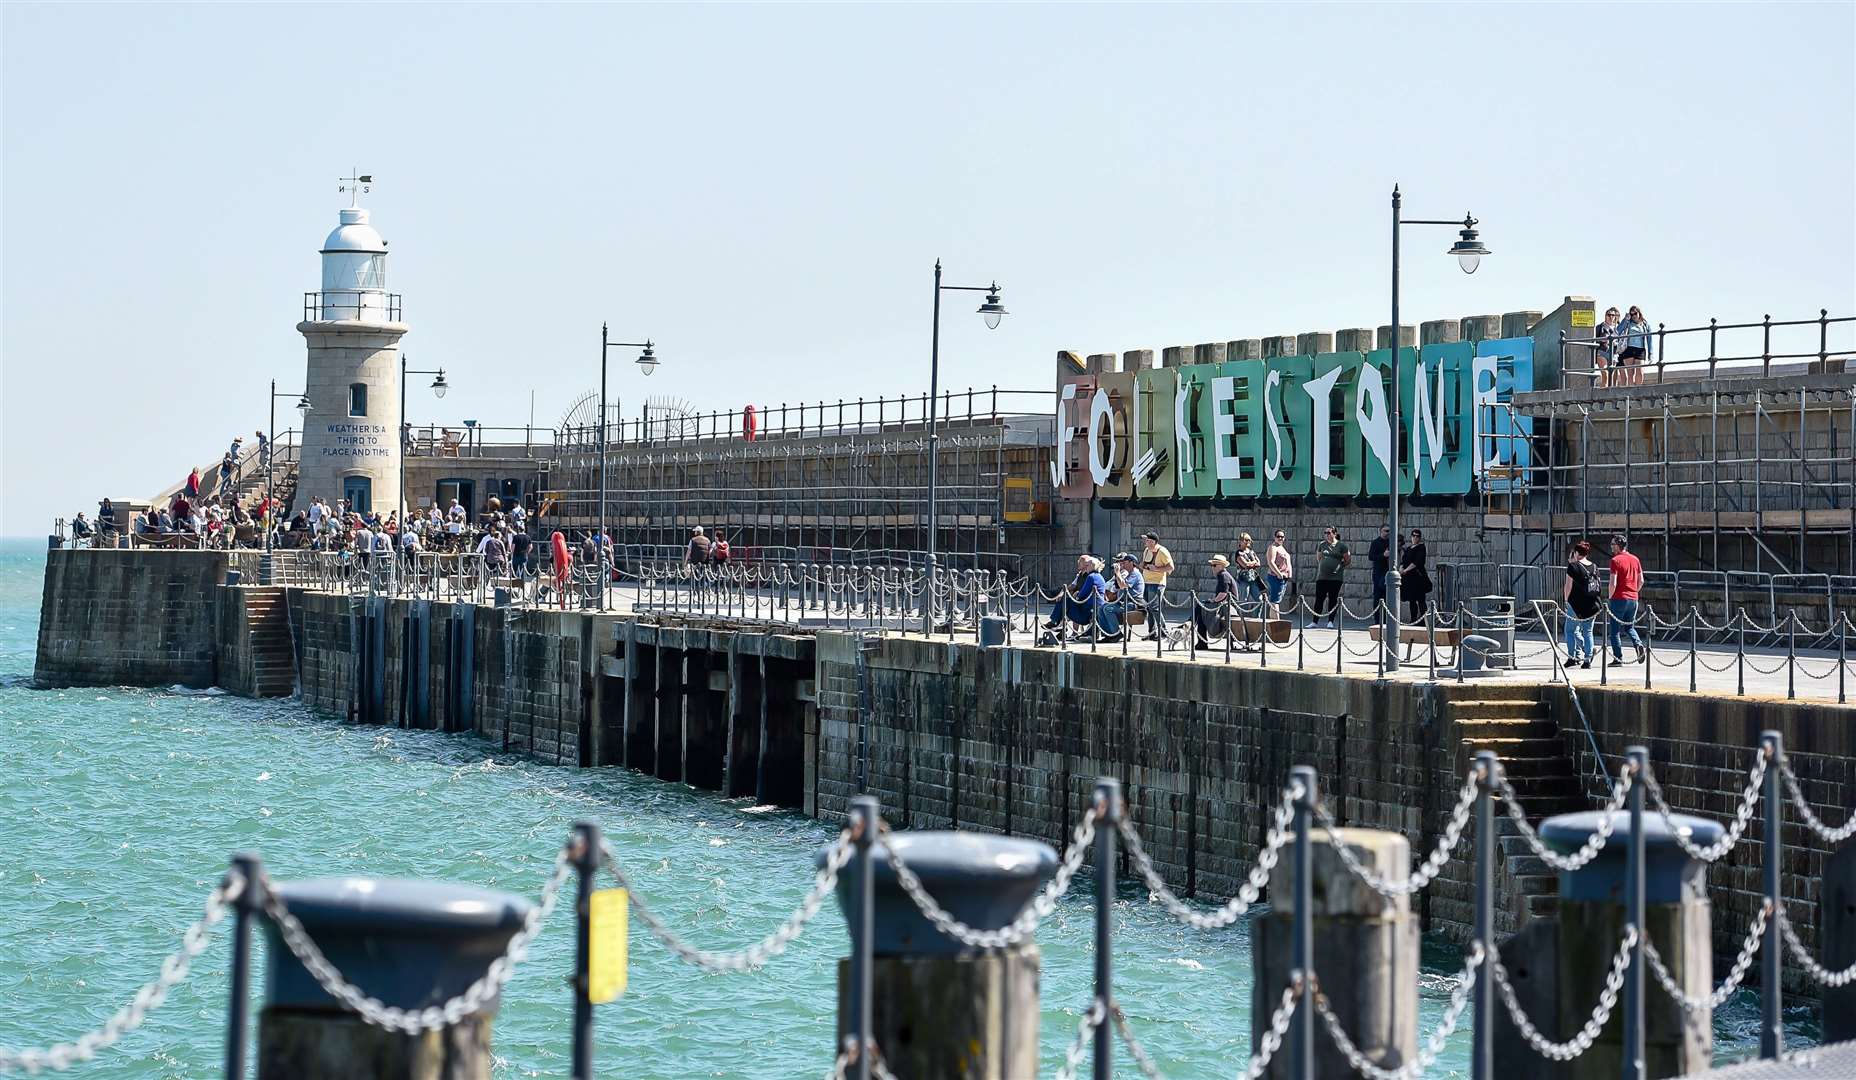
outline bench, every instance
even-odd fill
[[[1432,631],[1420,626],[1401,625],[1399,632],[1399,644],[1425,645],[1434,643],[1438,646],[1453,647],[1459,644],[1463,632],[1457,628],[1442,628]],[[1383,639],[1383,626],[1377,623],[1368,627],[1372,640],[1379,641]]]
[[[1247,645],[1261,643],[1266,632],[1271,643],[1286,644],[1291,640],[1292,627],[1289,620],[1279,619],[1268,620],[1238,617],[1231,617],[1229,621],[1230,632],[1234,640],[1241,644]]]

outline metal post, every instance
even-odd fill
[[[1796,641],[1798,620],[1794,609],[1788,609],[1789,623],[1787,641],[1787,700],[1795,699],[1796,649]]]
[[[1297,1080],[1314,1080],[1314,1016],[1311,985],[1313,949],[1312,890],[1310,859],[1310,819],[1318,796],[1316,770],[1309,766],[1297,766],[1290,769],[1290,784],[1300,783],[1303,795],[1294,802],[1294,843],[1293,851],[1294,889],[1291,955],[1292,977],[1303,980],[1304,1000],[1291,1019],[1291,1075]]]
[[[932,633],[932,586],[936,569],[938,452],[938,349],[942,270],[941,263],[937,258],[934,269],[933,319],[931,337],[931,379],[927,405],[928,436],[927,441],[928,470],[926,518],[925,562],[926,583],[922,599],[922,633],[926,636]]]
[[[874,866],[873,845],[881,818],[879,801],[875,796],[861,795],[851,799],[850,814],[856,871],[854,917],[858,923],[851,960],[850,996],[852,1005],[850,1035],[855,1054],[851,1075],[857,1080],[870,1080],[871,1074],[869,1047],[872,1028],[872,960],[874,929]]]
[[[1697,686],[1698,634],[1698,610],[1691,605],[1690,615],[1691,643],[1691,653],[1689,669],[1690,679],[1689,689],[1691,693],[1696,692]]]
[[[246,1055],[249,1033],[249,980],[251,925],[254,918],[262,909],[262,862],[255,853],[238,853],[231,858],[231,867],[243,880],[239,893],[231,903],[235,911],[230,979],[231,983],[225,1061],[225,1080],[244,1080],[246,1073]]]
[[[1783,955],[1780,937],[1782,832],[1781,764],[1783,755],[1782,734],[1775,730],[1766,730],[1761,735],[1761,750],[1767,759],[1763,796],[1765,833],[1763,879],[1765,897],[1770,908],[1761,955],[1761,1058],[1776,1059],[1783,1050],[1781,963]]]
[[[1630,950],[1629,966],[1626,970],[1621,1074],[1624,1080],[1645,1080],[1644,1025],[1644,946],[1646,938],[1644,869],[1643,800],[1648,754],[1644,746],[1631,746],[1625,751],[1632,768],[1632,782],[1628,794],[1630,837],[1627,850],[1626,899],[1626,924],[1636,929],[1636,942]]]
[[[269,439],[265,453],[266,481],[265,492],[266,496],[265,515],[261,515],[260,524],[264,529],[264,547],[260,567],[260,584],[266,586],[272,585],[273,566],[272,539],[273,528],[271,522],[274,471],[272,461],[277,434],[275,424],[276,380],[272,379],[270,385],[269,415],[267,433]],[[402,378],[402,426],[404,411]],[[402,489],[403,491],[403,457],[402,453]]]
[[[1633,623],[1633,627],[1643,624],[1647,615],[1647,630],[1641,634],[1643,642],[1645,676],[1644,685],[1646,690],[1652,689],[1651,682],[1655,661],[1653,652],[1656,618],[1646,603],[1640,603],[1638,616]]]
[[[574,998],[574,1021],[572,1047],[574,1080],[592,1080],[594,1073],[593,1007],[589,997],[591,950],[590,906],[601,861],[601,832],[599,824],[593,821],[576,822],[573,858],[578,875],[576,899],[576,954],[573,984]]]
[[[1111,931],[1116,887],[1115,867],[1117,823],[1121,813],[1121,796],[1118,780],[1103,777],[1098,782],[1095,793],[1095,809],[1099,816],[1096,832],[1095,868],[1097,885],[1095,923],[1095,993],[1097,1001],[1106,1012],[1111,1007],[1113,999],[1111,983],[1112,951]],[[1094,1033],[1094,1080],[1111,1080],[1115,1029],[1106,1016]]]
[[[1390,367],[1392,375],[1392,391],[1390,395],[1390,412],[1392,452],[1390,491],[1388,498],[1391,552],[1386,583],[1386,605],[1382,634],[1382,649],[1385,670],[1396,671],[1400,665],[1398,606],[1400,599],[1399,557],[1398,553],[1400,536],[1399,507],[1400,500],[1398,466],[1400,451],[1399,445],[1400,403],[1398,371],[1400,355],[1400,229],[1402,197],[1396,184],[1392,196],[1392,262],[1391,285]]]
[[[1746,615],[1743,608],[1738,613],[1738,630],[1736,640],[1736,656],[1737,696],[1745,696],[1745,637]]]
[[[1478,784],[1476,815],[1477,836],[1475,880],[1475,938],[1484,950],[1483,970],[1478,972],[1474,988],[1474,1024],[1472,1054],[1472,1080],[1493,1080],[1493,1059],[1494,1011],[1493,980],[1488,973],[1495,947],[1492,930],[1493,915],[1494,823],[1492,802],[1498,761],[1495,752],[1483,751],[1477,754]]]
[[[601,370],[598,425],[599,437],[599,503],[597,516],[599,539],[596,543],[596,564],[603,549],[606,532],[607,487],[608,471],[607,360],[609,351],[608,328],[607,323],[602,323]],[[600,591],[601,609],[604,609],[606,592],[603,582]],[[648,404],[646,418],[648,424]]]

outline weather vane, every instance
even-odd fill
[[[370,192],[373,179],[372,174],[359,174],[357,169],[354,174],[349,177],[339,179],[338,191],[351,193],[351,207],[358,205],[358,194]]]

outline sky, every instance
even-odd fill
[[[1048,390],[1056,350],[1115,351],[1386,323],[1389,312],[1389,192],[1402,185],[1407,217],[1478,217],[1492,255],[1467,278],[1445,254],[1449,230],[1408,231],[1402,280],[1406,321],[1554,307],[1569,293],[1642,308],[1669,325],[1856,314],[1856,5],[826,5],[798,6],[13,4],[0,14],[0,535],[37,535],[102,496],[147,497],[221,454],[231,434],[265,427],[269,381],[298,390],[305,372],[301,293],[319,287],[318,248],[347,200],[336,183],[355,166],[378,177],[365,203],[391,246],[389,285],[403,295],[412,365],[447,368],[453,389],[441,403],[414,389],[410,420],[518,425],[550,426],[599,379],[599,324],[620,340],[655,339],[663,365],[648,381],[615,349],[611,389],[631,416],[645,395],[686,399],[701,409],[924,391],[927,381],[933,261],[943,259],[950,284],[1000,283],[1010,317],[990,332],[957,293],[943,316],[942,385]]]

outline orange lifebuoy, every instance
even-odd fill
[[[743,414],[743,431],[745,440],[749,442],[756,441],[757,423],[756,411],[753,405],[749,404],[744,407]]]
[[[560,531],[552,532],[551,543],[553,556],[554,572],[557,584],[563,584],[567,581],[572,565],[572,557],[566,539]]]

